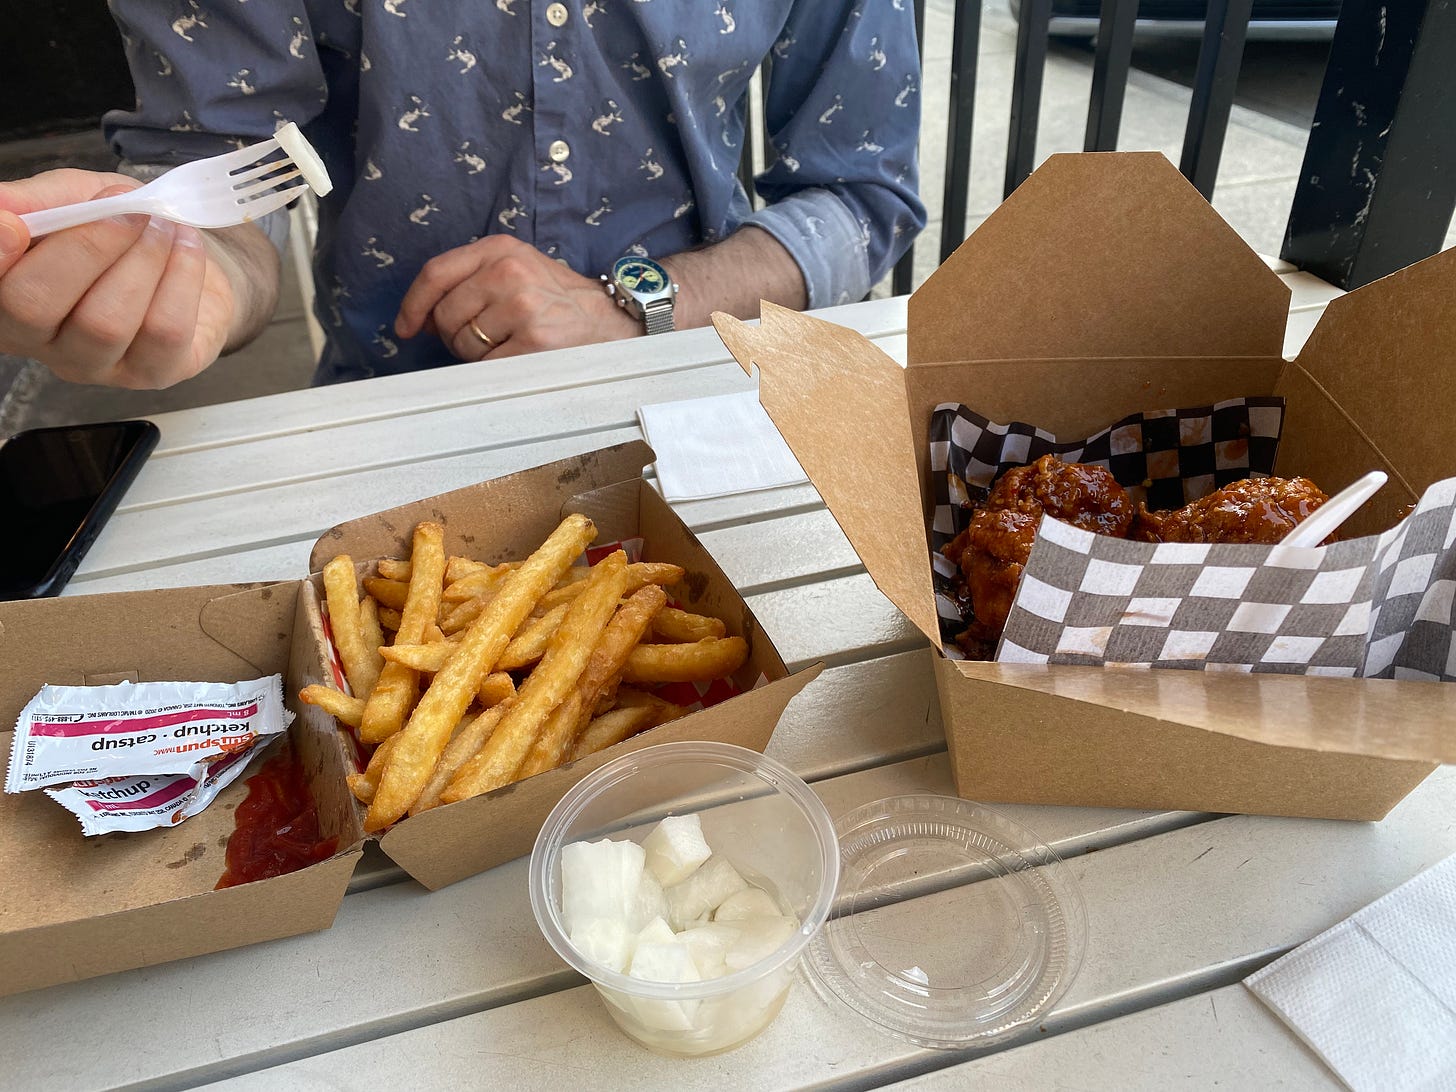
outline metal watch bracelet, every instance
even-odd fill
[[[643,308],[643,317],[645,325],[645,331],[648,336],[674,331],[673,312],[674,308],[672,299],[661,299],[652,301]]]

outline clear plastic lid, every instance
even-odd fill
[[[889,798],[860,807],[836,820],[841,856],[841,879],[833,917],[811,942],[806,955],[812,979],[879,1026],[920,1046],[956,1048],[993,1042],[1040,1018],[1064,994],[1080,966],[1085,940],[1085,915],[1079,892],[1060,858],[1026,829],[981,804],[928,793]]]

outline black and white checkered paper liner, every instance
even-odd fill
[[[1064,442],[1044,430],[1025,423],[997,424],[957,403],[940,403],[933,412],[930,433],[930,457],[936,505],[932,527],[932,565],[944,652],[953,658],[963,658],[953,640],[967,625],[954,596],[958,567],[939,552],[969,524],[972,512],[965,506],[1007,471],[1051,453],[1064,460],[1106,467],[1136,502],[1143,501],[1153,510],[1178,508],[1226,484],[1254,475],[1272,474],[1283,422],[1284,400],[1275,396],[1232,399],[1207,406],[1133,414],[1083,440]]]
[[[1044,517],[995,657],[1001,662],[1230,670],[1456,682],[1456,477],[1430,486],[1411,515],[1386,533],[1309,549],[1251,545],[1140,543],[1093,534]]]

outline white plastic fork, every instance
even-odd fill
[[[311,187],[321,197],[333,188],[322,161],[294,123],[289,122],[268,139],[233,152],[178,166],[143,186],[127,193],[25,214],[20,217],[33,238],[67,228],[126,214],[151,215],[198,228],[225,228],[255,220],[289,203]],[[281,149],[282,158],[267,158]]]
[[[1386,483],[1388,476],[1384,471],[1370,471],[1327,501],[1293,529],[1282,541],[1281,545],[1293,547],[1315,547],[1333,533]]]

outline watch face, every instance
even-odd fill
[[[617,260],[613,268],[613,278],[624,289],[642,295],[654,295],[667,289],[668,281],[665,271],[659,264],[651,260],[634,257],[628,257]]]

